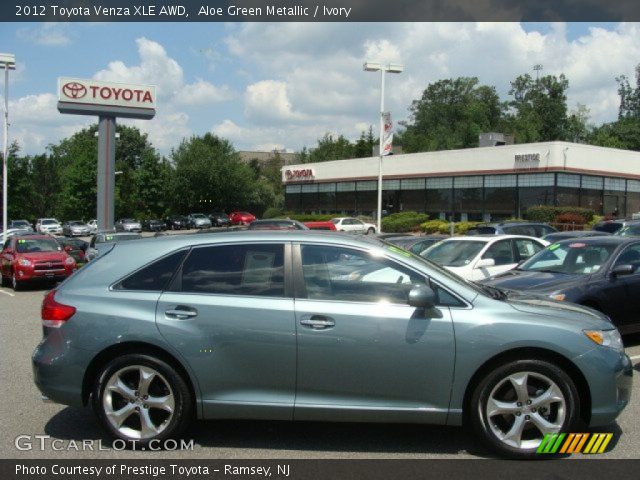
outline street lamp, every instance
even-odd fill
[[[8,139],[8,128],[9,124],[8,113],[8,86],[9,70],[15,70],[15,55],[6,53],[0,53],[0,68],[5,69],[5,87],[4,91],[5,95],[4,115],[5,119],[4,128],[4,142],[3,165],[3,246],[6,241],[8,216],[7,201],[7,194],[8,190],[7,175]]]
[[[381,72],[381,89],[380,112],[380,126],[379,149],[379,162],[378,185],[377,212],[377,231],[381,233],[382,190],[382,172],[383,150],[384,124],[384,102],[385,80],[385,72],[394,73],[401,73],[405,66],[398,64],[383,64],[376,62],[366,62],[363,66],[364,71],[374,72],[379,71]]]

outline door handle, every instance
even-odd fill
[[[178,319],[185,319],[195,317],[199,314],[196,309],[184,306],[178,305],[173,309],[169,309],[165,310],[165,315],[168,317],[174,317]]]
[[[301,325],[309,327],[316,330],[321,330],[331,328],[335,326],[335,322],[332,318],[320,315],[312,315],[312,316],[301,318],[300,323]]]

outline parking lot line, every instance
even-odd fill
[[[4,290],[2,289],[0,289],[0,293],[3,293],[13,297],[15,296],[15,294]]]

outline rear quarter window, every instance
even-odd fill
[[[168,255],[157,260],[130,275],[115,285],[113,289],[120,290],[153,291],[162,291],[165,289],[187,253],[187,250],[182,250]]]

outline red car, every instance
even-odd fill
[[[229,219],[233,225],[247,225],[256,220],[256,217],[252,214],[248,212],[238,211],[234,211],[229,214]]]
[[[308,222],[304,222],[304,226],[305,224],[309,229],[314,230],[326,230],[337,231],[336,227],[334,223],[330,221],[310,221]]]
[[[64,280],[77,269],[76,261],[57,243],[55,239],[47,235],[30,235],[26,236],[14,236],[7,240],[0,255],[0,269],[3,286],[9,281],[14,290],[18,290],[24,283],[42,280],[51,282]]]

